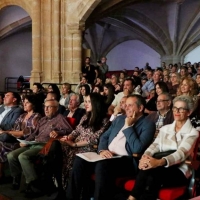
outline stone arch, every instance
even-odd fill
[[[17,0],[8,0],[10,1],[5,0],[1,0],[0,5],[0,9],[5,8],[3,7],[14,5],[14,6],[18,6],[25,10],[30,16],[30,17],[32,16],[31,5],[31,1],[29,0],[19,0],[21,1]]]
[[[32,24],[31,19],[29,15],[28,17],[26,17],[17,21],[14,22],[5,27],[1,30],[0,31],[0,39],[5,37],[10,34],[23,27],[31,24],[31,22]]]

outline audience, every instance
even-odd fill
[[[35,188],[39,188],[41,182],[35,170],[33,162],[39,152],[44,146],[45,143],[51,138],[55,138],[60,135],[60,136],[69,134],[73,130],[64,117],[60,114],[58,114],[58,107],[59,103],[55,100],[47,100],[44,104],[45,117],[40,120],[34,132],[33,132],[24,140],[29,141],[34,141],[37,143],[30,145],[25,144],[27,143],[20,143],[21,148],[15,150],[10,152],[7,156],[12,177],[15,179],[15,177],[19,177],[23,171],[24,176],[26,181],[27,187],[25,191],[26,197],[32,197],[37,193]]]
[[[187,137],[188,142],[182,139],[185,130],[192,125],[196,128],[198,124],[194,125],[193,121],[198,122],[200,114],[198,105],[200,101],[200,77],[199,64],[187,62],[181,66],[181,63],[165,65],[164,61],[162,66],[153,71],[147,62],[144,70],[135,67],[133,76],[126,78],[129,73],[121,72],[118,80],[118,73],[107,76],[108,66],[106,62],[107,58],[103,56],[96,69],[90,62],[90,58],[86,57],[82,70],[80,83],[75,87],[75,94],[71,89],[71,84],[65,82],[62,86],[62,96],[57,85],[53,83],[48,85],[48,93],[46,94],[41,83],[33,83],[33,90],[34,96],[26,96],[26,91],[21,93],[21,106],[25,112],[19,107],[20,100],[18,93],[8,92],[4,96],[0,94],[0,180],[3,175],[3,165],[8,159],[13,179],[12,189],[18,189],[22,170],[27,183],[26,196],[31,197],[41,189],[41,183],[33,165],[33,159],[44,146],[44,142],[46,142],[51,138],[55,138],[49,151],[45,174],[46,190],[53,191],[54,187],[52,180],[52,175],[56,179],[59,189],[65,188],[69,184],[67,191],[67,199],[89,198],[89,183],[90,176],[95,170],[95,186],[94,199],[112,199],[115,192],[115,178],[121,176],[135,176],[137,172],[137,165],[139,164],[139,174],[136,180],[136,184],[128,200],[150,197],[156,199],[160,183],[164,184],[180,185],[186,182],[186,175],[191,172],[182,164],[178,168],[175,162],[184,161],[185,157],[191,153],[192,142],[196,141],[196,132],[192,128],[191,135]],[[95,151],[94,145],[98,147],[98,152],[104,160],[93,163],[89,163],[75,155],[82,152]],[[153,158],[153,154],[164,149],[174,149],[175,153],[160,159]],[[174,134],[172,127],[176,128],[176,135],[182,135],[179,137],[180,143],[176,148],[173,144],[174,137],[169,138],[164,136]],[[29,146],[18,142],[15,137],[30,141],[35,140],[40,143]],[[177,174],[180,180],[175,181],[171,184],[170,173]],[[144,153],[141,160],[132,157],[132,153]],[[66,120],[75,120],[74,132]],[[1,141],[4,134],[14,140],[7,142]],[[182,151],[182,147],[187,142],[188,152]],[[44,102],[45,108],[43,113],[39,108]],[[183,153],[182,161],[179,157],[181,150]],[[120,158],[112,159],[114,155],[120,155]],[[147,187],[151,188],[148,192],[142,189]],[[180,175],[180,169],[185,173]],[[70,172],[72,172],[71,179],[69,179]],[[142,184],[144,179],[147,184]],[[58,135],[64,135],[61,139]],[[45,115],[42,119],[40,114]],[[106,130],[110,124],[110,128]],[[194,105],[192,110],[191,105]]]
[[[172,187],[177,186],[182,186],[186,185],[191,174],[191,170],[188,165],[184,163],[188,156],[192,156],[193,152],[194,145],[199,135],[198,131],[193,128],[189,118],[188,117],[193,108],[194,104],[192,98],[188,96],[178,96],[173,101],[173,105],[174,123],[164,126],[160,130],[160,132],[155,140],[148,148],[144,153],[139,163],[139,174],[137,175],[135,184],[130,196],[128,198],[129,200],[144,199],[157,199],[159,190],[163,186],[168,186]],[[174,152],[160,158],[155,158],[153,157],[155,153],[168,151],[170,150],[174,150]]]
[[[76,153],[85,152],[96,151],[96,150],[93,146],[98,144],[99,138],[102,133],[108,128],[109,124],[109,120],[107,116],[106,115],[106,111],[103,97],[100,94],[92,93],[86,97],[84,104],[85,104],[86,115],[83,116],[79,124],[76,128],[71,134],[60,139],[62,145],[63,155],[63,187],[65,188],[69,177],[69,173],[72,167],[73,161]]]
[[[7,160],[7,154],[11,151],[15,149],[19,148],[19,143],[16,138],[24,139],[28,137],[35,129],[37,124],[41,117],[40,110],[40,105],[38,105],[37,98],[33,95],[26,95],[23,103],[23,107],[25,112],[19,116],[15,122],[14,127],[10,130],[4,131],[0,131],[0,134],[6,134],[7,138],[5,138],[5,141],[0,141],[0,165],[2,166],[0,169],[3,170],[4,165]],[[19,188],[19,181],[20,177],[16,177],[13,181],[13,189],[15,189]],[[0,175],[4,173],[2,172],[4,171],[0,171]]]
[[[155,124],[149,121],[147,121],[143,114],[144,109],[145,105],[145,100],[139,95],[130,95],[126,101],[126,115],[122,115],[117,117],[112,123],[112,124],[108,130],[102,134],[98,147],[98,151],[100,155],[105,160],[94,162],[96,163],[89,162],[77,156],[75,158],[73,166],[69,185],[67,189],[67,199],[74,200],[80,199],[81,193],[88,197],[87,191],[88,181],[90,178],[94,167],[95,175],[95,184],[94,199],[104,200],[108,200],[113,199],[115,183],[115,177],[122,176],[133,176],[137,173],[138,165],[139,160],[132,157],[132,153],[143,153],[145,150],[151,143],[153,139],[155,131]],[[111,159],[114,155],[121,155],[122,157]]]

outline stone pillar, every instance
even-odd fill
[[[33,0],[32,5],[32,64],[31,79],[30,81],[31,87],[34,82],[41,82],[41,34],[40,30],[41,24],[41,10],[40,12],[41,7],[40,0]]]
[[[76,26],[76,29],[74,26],[73,29],[70,25],[70,27],[68,27],[67,35],[65,41],[65,53],[64,51],[65,56],[65,60],[64,65],[62,71],[62,75],[63,79],[62,82],[77,83],[81,80],[79,80],[79,75],[81,71],[82,59],[82,28]]]
[[[52,6],[53,7],[52,14],[52,76],[53,82],[58,83],[62,82],[61,81],[61,76],[60,61],[61,57],[60,52],[61,47],[60,40],[60,32],[61,34],[60,27],[60,23],[62,23],[60,19],[61,15],[60,6],[60,1],[53,1]]]
[[[167,56],[162,56],[161,58],[161,62],[165,62],[167,65],[171,63],[174,64],[180,62],[182,63],[184,59],[184,57],[183,56],[175,55],[165,55]]]

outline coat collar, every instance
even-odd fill
[[[187,119],[187,120],[180,130],[176,133],[175,131],[175,125],[176,121],[173,122],[171,126],[169,126],[169,133],[173,133],[172,134],[171,136],[171,134],[169,135],[170,139],[172,137],[174,137],[175,133],[176,135],[177,141],[181,140],[182,139],[181,136],[183,137],[184,135],[190,133],[193,127],[191,123],[190,119]]]

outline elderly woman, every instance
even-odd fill
[[[173,109],[174,121],[172,124],[166,125],[161,128],[159,133],[156,139],[149,147],[144,153],[140,161],[139,166],[140,171],[136,178],[136,182],[131,194],[128,198],[128,200],[150,199],[152,200],[157,199],[159,190],[162,186],[178,186],[185,185],[188,179],[191,175],[191,170],[184,162],[186,158],[192,155],[194,146],[197,139],[199,135],[197,130],[193,127],[188,117],[194,105],[192,98],[188,96],[177,96],[173,101]],[[170,150],[174,150],[174,152],[159,159],[154,158],[154,154],[160,152],[165,152]]]

